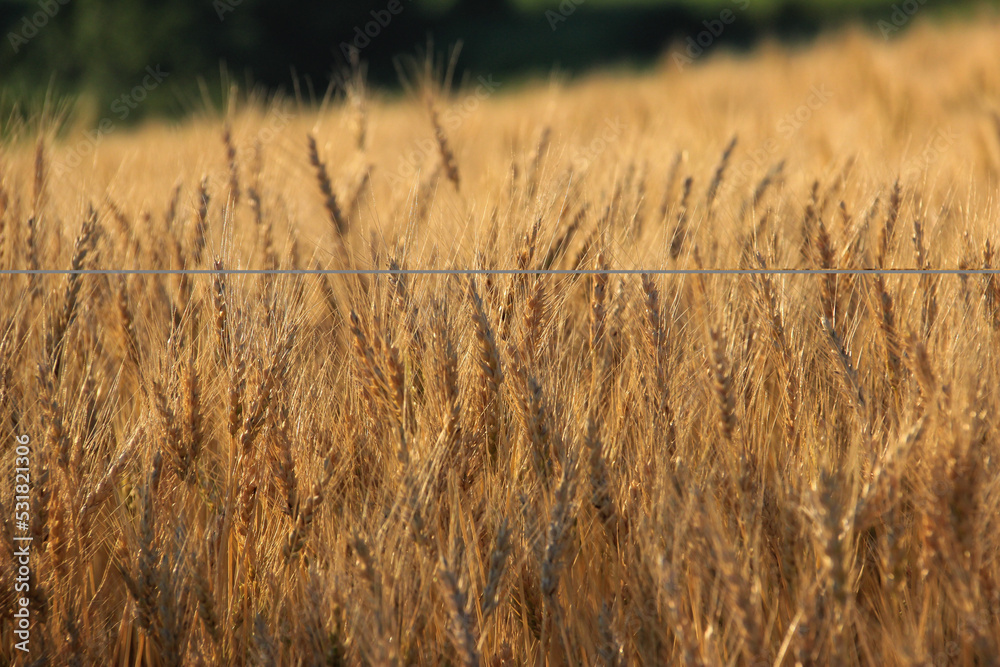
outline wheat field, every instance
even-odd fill
[[[870,29],[850,28],[799,48],[766,43],[745,56],[720,51],[681,69],[668,53],[652,72],[594,74],[576,81],[504,82],[484,74],[449,89],[441,68],[416,69],[404,100],[367,90],[358,72],[345,94],[314,107],[251,96],[224,114],[112,132],[94,142],[49,120],[13,127],[0,151],[0,269],[196,269],[189,274],[4,274],[0,279],[0,416],[3,452],[0,661],[28,664],[1000,665],[1000,394],[1000,276],[981,272],[996,265],[1000,148],[1000,20],[986,14],[974,23],[919,24],[889,43]],[[822,273],[823,269],[951,269],[979,274]],[[228,273],[248,269],[377,270],[384,273]],[[399,269],[519,270],[523,273],[413,274]],[[29,498],[18,504],[14,468],[30,468]],[[30,614],[28,652],[17,649],[20,609]],[[31,536],[28,574],[19,568],[17,535]],[[742,274],[641,272],[666,269],[744,269]],[[772,273],[772,269],[817,269],[813,274]]]

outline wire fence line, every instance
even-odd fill
[[[252,275],[471,275],[704,275],[948,275],[964,276],[1000,274],[1000,269],[913,269],[909,268],[887,269],[801,269],[779,268],[741,269],[496,269],[250,269],[213,269],[10,269],[0,270],[0,276],[35,275]]]

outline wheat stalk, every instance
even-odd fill
[[[316,179],[324,198],[324,203],[330,220],[339,238],[343,237],[347,231],[347,223],[333,190],[326,165],[320,158],[316,141],[312,134],[307,136],[310,163],[316,172]]]

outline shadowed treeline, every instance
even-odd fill
[[[952,8],[971,4],[916,0],[892,3],[850,0],[816,3],[805,0],[766,3],[742,0],[679,4],[667,2],[643,6],[596,4],[591,0],[565,0],[529,9],[517,8],[503,0],[463,0],[446,9],[432,10],[418,0],[375,0],[331,3],[307,0],[289,6],[274,0],[182,0],[154,7],[131,0],[34,0],[0,3],[1,110],[7,119],[14,102],[40,98],[47,90],[59,95],[86,93],[96,116],[107,115],[110,105],[147,81],[147,66],[166,73],[168,84],[142,93],[142,104],[129,105],[128,122],[152,114],[175,114],[196,108],[203,96],[196,83],[201,78],[212,96],[221,97],[223,79],[290,93],[299,82],[303,96],[322,95],[336,72],[345,68],[350,51],[356,48],[375,85],[397,86],[399,61],[432,45],[438,53],[461,41],[459,71],[508,77],[553,71],[577,73],[592,67],[623,62],[638,64],[652,61],[673,43],[684,47],[702,33],[705,52],[724,47],[744,48],[770,35],[786,40],[809,38],[825,28],[854,20],[878,32],[880,20],[903,25],[932,6]]]

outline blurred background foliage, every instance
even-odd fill
[[[683,44],[728,8],[737,16],[707,49],[746,48],[762,39],[805,40],[825,29],[855,20],[877,34],[879,21],[891,21],[892,14],[907,5],[921,18],[974,10],[976,3],[929,0],[457,0],[297,0],[175,0],[158,4],[133,0],[0,0],[0,128],[34,118],[44,106],[73,114],[77,122],[97,124],[104,117],[128,123],[153,115],[174,117],[198,109],[219,108],[231,86],[319,99],[348,63],[344,52],[367,27],[370,41],[358,40],[371,82],[390,89],[398,85],[400,60],[431,49],[439,53],[461,41],[458,73],[515,79],[558,72],[570,76],[594,67],[622,64],[643,67],[659,58],[671,44]],[[141,85],[149,66],[170,74],[165,83],[145,92],[124,119],[111,111],[115,101]],[[398,2],[396,15],[388,12],[390,2]]]

